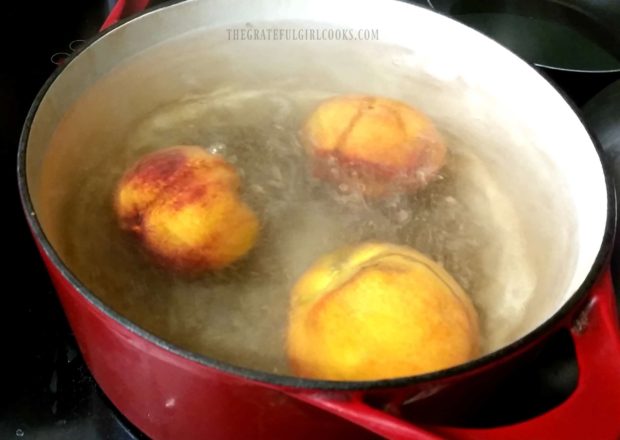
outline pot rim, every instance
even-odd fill
[[[550,65],[543,63],[536,62],[532,64],[537,67],[551,71],[555,71],[562,72],[578,74],[591,75],[604,75],[608,74],[610,75],[620,73],[620,68],[606,69],[581,69],[567,68]]]
[[[566,94],[550,81],[546,75],[537,71],[564,99],[575,113],[591,139],[602,165],[607,193],[607,218],[601,246],[590,270],[580,286],[558,310],[532,331],[502,348],[465,363],[450,368],[419,375],[376,380],[352,381],[318,380],[265,372],[235,365],[181,348],[145,330],[104,303],[76,277],[60,258],[47,238],[38,220],[29,192],[26,169],[27,147],[31,127],[40,105],[53,83],[63,72],[66,67],[97,41],[115,29],[125,25],[135,19],[162,9],[180,4],[185,0],[171,0],[121,20],[87,40],[57,68],[46,81],[36,96],[24,122],[19,142],[17,158],[17,170],[18,188],[23,210],[34,238],[51,263],[79,294],[108,318],[143,339],[172,354],[231,375],[262,383],[296,389],[309,389],[329,391],[357,391],[395,387],[432,382],[449,377],[464,375],[491,365],[524,349],[535,342],[558,326],[581,300],[585,298],[604,270],[613,248],[616,216],[615,191],[608,164],[602,160],[602,147],[592,132],[586,125],[583,117],[575,105]],[[458,22],[446,14],[434,11],[448,19]],[[471,31],[484,35],[472,28]],[[411,7],[422,7],[410,4]]]

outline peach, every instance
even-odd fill
[[[176,146],[156,151],[143,157],[126,172],[118,183],[115,195],[115,210],[121,228],[134,234],[151,254],[164,266],[184,272],[201,272],[206,270],[221,269],[246,255],[255,243],[259,227],[256,215],[239,197],[239,178],[234,168],[221,157],[210,154],[199,146]]]
[[[292,290],[287,337],[287,353],[292,371],[302,377],[333,380],[374,380],[422,374],[454,366],[469,361],[479,354],[479,329],[477,313],[468,296],[449,273],[438,264],[412,248],[384,243],[365,243],[355,247],[340,250],[321,258],[301,276]]]
[[[386,98],[369,96],[343,96],[326,100],[317,107],[307,120],[302,130],[302,142],[313,161],[315,174],[320,178],[343,184],[368,196],[377,197],[393,191],[413,192],[423,187],[436,176],[446,161],[446,147],[432,121],[421,112],[402,102]]]

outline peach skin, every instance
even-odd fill
[[[421,112],[402,102],[386,98],[369,96],[343,96],[326,100],[317,107],[307,120],[301,132],[302,141],[308,154],[313,160],[314,171],[317,177],[345,185],[368,196],[377,197],[396,191],[413,192],[423,187],[436,176],[446,161],[446,147],[432,121]]]
[[[223,268],[246,255],[253,246],[257,237],[259,226],[255,213],[239,198],[239,178],[234,168],[222,158],[208,153],[199,146],[176,146],[157,151],[142,158],[123,175],[116,189],[114,204],[120,227],[133,233],[156,260],[166,267],[183,272],[193,273]]]
[[[292,290],[287,338],[287,353],[292,371],[302,377],[333,380],[374,380],[422,374],[454,366],[469,361],[479,354],[479,330],[477,313],[469,298],[449,273],[438,264],[412,248],[383,243],[365,243],[352,248],[343,249],[321,258],[301,276]]]

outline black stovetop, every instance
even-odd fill
[[[110,1],[65,0],[53,2],[6,2],[3,6],[3,23],[0,41],[3,64],[0,74],[0,121],[1,187],[8,189],[1,201],[3,217],[11,219],[0,230],[5,256],[10,263],[3,271],[5,288],[0,307],[0,334],[2,338],[4,373],[0,375],[0,438],[108,440],[120,440],[145,438],[120,415],[99,389],[85,366],[28,231],[21,209],[16,188],[15,159],[20,128],[28,108],[38,90],[56,66],[49,60],[56,52],[68,52],[72,42],[95,35],[109,8]],[[577,372],[572,345],[567,335],[559,334],[543,346],[535,363],[517,372],[496,389],[496,393],[469,422],[473,425],[489,425],[515,421],[530,417],[550,408],[568,396],[577,383]],[[581,103],[604,85],[589,84],[587,92],[579,85],[581,81],[561,73],[556,79]]]

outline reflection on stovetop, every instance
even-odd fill
[[[37,365],[38,374],[30,376],[35,380],[20,387],[20,393],[11,403],[11,407],[0,417],[0,438],[21,437],[28,439],[63,440],[67,439],[138,440],[147,439],[118,412],[101,391],[86,368],[66,324],[58,324],[62,329],[54,339],[55,346],[47,354],[49,358],[41,358]]]
[[[11,2],[6,6],[5,19],[16,23],[1,39],[3,59],[12,61],[12,65],[0,72],[0,163],[7,168],[0,174],[3,188],[12,188],[4,200],[10,200],[11,237],[16,246],[5,245],[16,268],[5,270],[7,276],[0,314],[0,323],[6,371],[0,378],[0,438],[111,440],[146,439],[117,411],[99,389],[85,366],[28,232],[15,188],[15,154],[19,130],[27,109],[35,94],[54,67],[49,60],[53,53],[66,51],[70,42],[93,35],[104,18],[110,1],[86,2],[74,0],[62,2],[43,2],[36,5],[37,13],[26,2]],[[575,387],[578,374],[571,340],[567,334],[561,333],[544,343],[532,363],[518,370],[499,386],[466,423],[472,426],[488,426],[514,422],[528,418],[547,410],[564,400]],[[560,83],[583,102],[583,88],[578,88],[579,82],[560,78]],[[592,91],[603,86],[590,85]]]

